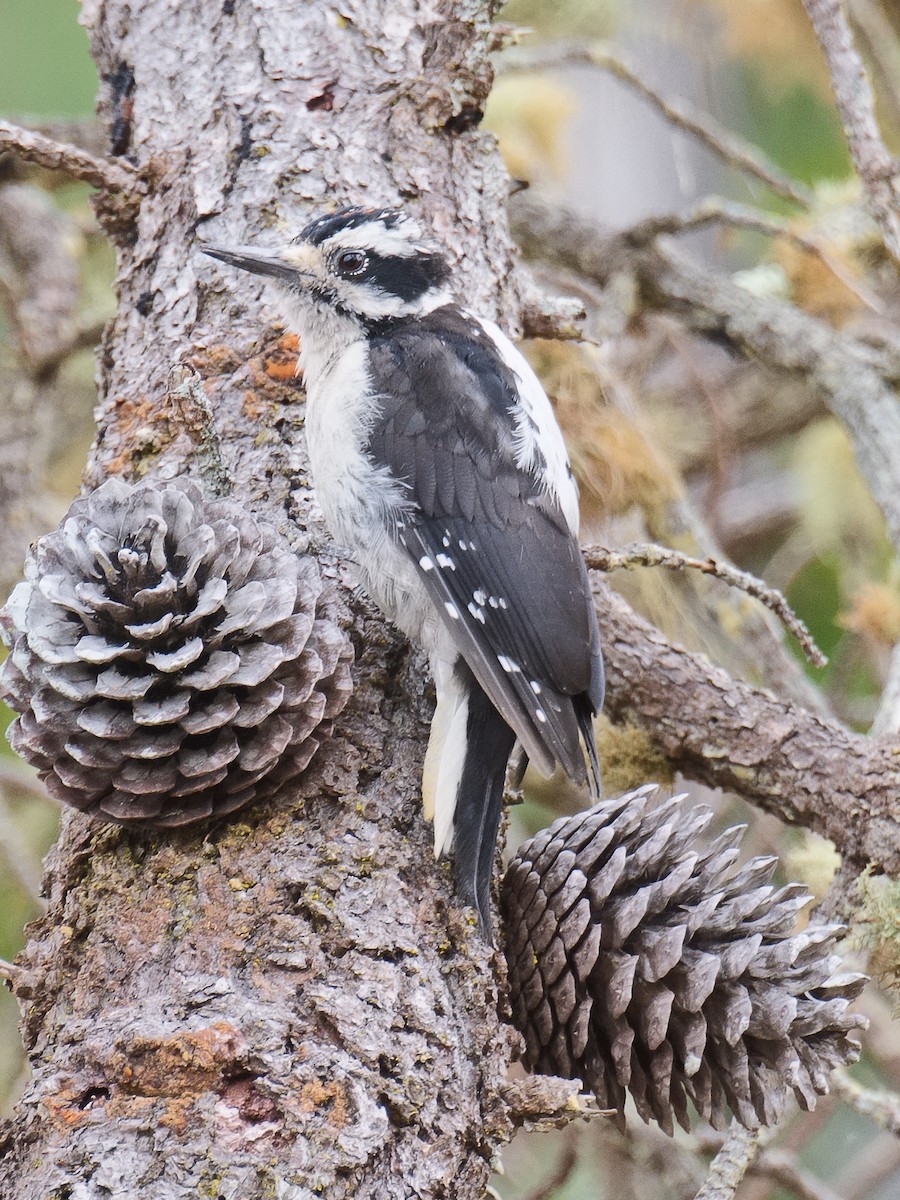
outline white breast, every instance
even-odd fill
[[[409,504],[402,485],[390,477],[386,468],[374,466],[365,450],[372,423],[378,413],[378,399],[371,391],[365,338],[348,326],[342,338],[335,338],[333,326],[328,336],[316,338],[310,329],[302,338],[301,366],[307,391],[306,436],[316,495],[333,538],[351,551],[359,566],[362,585],[388,617],[407,635],[430,650],[445,640],[440,623],[408,556],[395,542],[390,532]]]

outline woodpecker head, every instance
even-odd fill
[[[350,207],[312,221],[292,242],[276,250],[206,246],[203,252],[229,264],[270,279],[291,313],[327,308],[365,323],[378,323],[404,317],[424,315],[452,299],[447,287],[449,269],[439,247],[426,235],[420,223],[400,210]]]

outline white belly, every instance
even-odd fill
[[[440,623],[407,554],[389,533],[408,504],[401,485],[390,478],[386,469],[374,466],[364,449],[378,406],[378,398],[370,395],[364,340],[354,340],[324,362],[314,352],[302,359],[307,390],[306,436],[315,492],[334,540],[351,551],[359,566],[361,584],[393,623],[412,639],[432,651],[443,639]]]

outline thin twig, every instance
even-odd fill
[[[513,48],[497,61],[498,72],[543,70],[565,65],[589,65],[609,73],[635,90],[648,101],[673,125],[691,134],[731,167],[761,180],[774,192],[806,209],[813,208],[813,195],[799,183],[785,174],[756,147],[718,124],[713,118],[695,109],[685,101],[663,96],[642,78],[635,68],[600,44],[586,45],[563,40],[532,49]]]
[[[828,659],[816,645],[806,626],[794,612],[783,595],[749,573],[712,558],[700,559],[672,549],[648,543],[632,543],[617,551],[612,551],[600,546],[590,546],[583,549],[585,560],[590,569],[606,572],[640,566],[654,567],[658,566],[676,570],[693,569],[718,578],[758,600],[778,616],[784,625],[796,638],[810,661],[818,667],[826,667]]]
[[[769,1180],[788,1190],[799,1200],[841,1200],[840,1196],[809,1172],[799,1165],[793,1153],[777,1148],[768,1148],[767,1143],[773,1134],[767,1129],[761,1139],[757,1157],[747,1165],[746,1176]],[[700,1134],[695,1135],[693,1141],[699,1151],[706,1153],[720,1153],[726,1142],[720,1134]]]
[[[760,1131],[750,1131],[735,1123],[731,1127],[721,1147],[712,1161],[706,1180],[693,1200],[731,1200],[760,1149]]]
[[[132,195],[146,192],[146,186],[133,168],[125,164],[98,157],[72,144],[55,141],[37,132],[0,120],[0,152],[8,151],[47,169],[61,171],[76,179],[83,181],[104,192],[121,192]]]
[[[526,1196],[522,1200],[550,1200],[554,1195],[568,1180],[578,1160],[578,1153],[574,1139],[570,1136],[566,1141],[558,1160],[551,1174]]]
[[[870,0],[850,0],[850,18],[864,52],[869,59],[881,85],[881,95],[888,110],[893,124],[900,130],[900,89],[897,84],[900,79],[900,43],[891,23],[878,5]]]
[[[878,1091],[864,1087],[843,1073],[836,1073],[831,1079],[831,1090],[845,1102],[892,1134],[900,1137],[900,1095],[887,1091]]]
[[[622,231],[622,236],[636,246],[645,245],[658,236],[684,233],[715,223],[725,224],[786,240],[818,258],[842,284],[852,291],[867,306],[879,314],[884,308],[878,297],[850,274],[830,253],[825,245],[816,238],[797,231],[791,222],[752,207],[714,197],[707,197],[683,214],[674,213],[649,217]]]
[[[0,979],[5,980],[14,988],[17,982],[22,976],[22,969],[14,964],[3,959],[0,959]]]
[[[826,59],[836,103],[854,165],[860,179],[869,211],[881,230],[886,247],[893,258],[900,262],[900,210],[894,182],[900,171],[900,164],[889,152],[882,139],[875,116],[874,97],[860,57],[854,45],[849,22],[840,0],[804,0],[804,5]]]

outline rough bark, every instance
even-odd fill
[[[674,768],[693,780],[734,791],[788,822],[800,824],[830,838],[842,854],[860,869],[869,861],[896,877],[900,872],[900,751],[896,737],[879,741],[852,733],[837,721],[734,679],[702,657],[671,644],[594,576],[607,670],[606,716],[641,728]]]
[[[47,918],[35,928],[17,982],[33,1079],[2,1147],[0,1194],[22,1200],[52,1197],[335,1197],[482,1196],[493,1148],[513,1127],[502,1089],[510,1049],[500,1021],[497,963],[452,901],[447,868],[435,865],[419,807],[421,760],[429,704],[423,663],[348,588],[342,562],[332,549],[319,560],[341,590],[357,649],[356,693],[336,732],[294,793],[211,829],[163,836],[130,835],[70,816],[49,865]],[[235,296],[197,242],[244,242],[290,232],[334,202],[404,203],[423,213],[455,257],[466,256],[459,286],[478,308],[515,326],[518,302],[503,211],[507,182],[491,139],[474,128],[489,86],[487,0],[350,0],[338,9],[316,4],[85,0],[83,14],[104,84],[100,104],[115,154],[128,155],[149,185],[137,208],[106,196],[99,211],[118,247],[118,310],[101,347],[99,429],[85,481],[91,487],[108,475],[171,477],[184,469],[190,447],[165,393],[172,365],[190,361],[203,375],[237,497],[278,526],[301,552],[327,542],[314,512],[302,433],[302,390],[292,375],[296,344],[267,326],[252,279]]]

